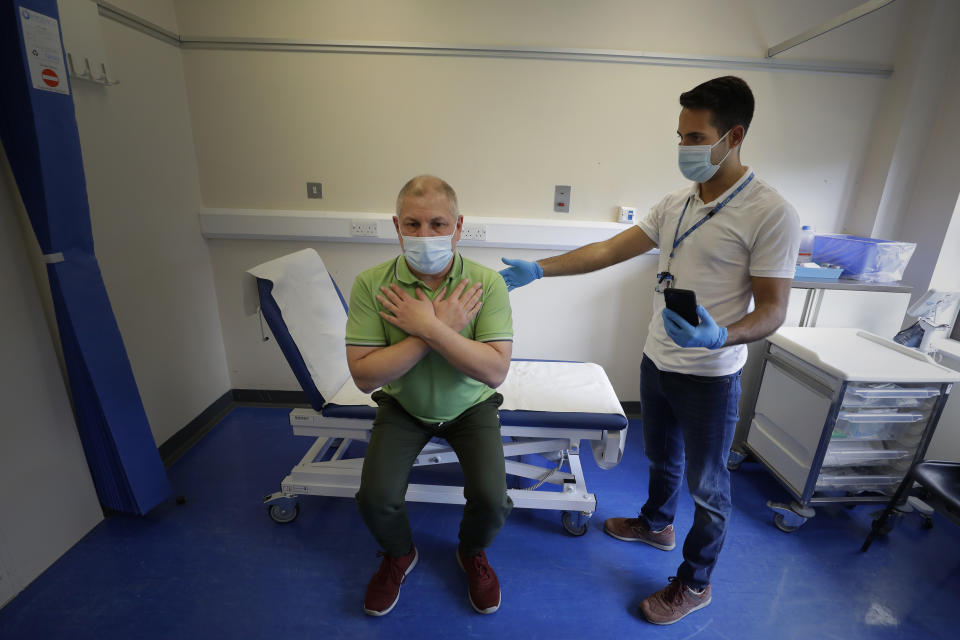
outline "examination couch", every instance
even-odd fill
[[[261,313],[312,407],[292,409],[288,417],[295,435],[313,438],[313,443],[280,484],[280,490],[263,498],[269,514],[276,522],[290,522],[298,516],[300,495],[353,497],[359,486],[363,459],[355,454],[368,439],[377,408],[373,400],[354,385],[347,367],[344,343],[347,303],[315,250],[306,249],[254,267],[247,272],[256,278]],[[509,486],[526,485],[508,490],[516,508],[560,510],[562,527],[575,536],[585,534],[597,504],[596,496],[588,491],[579,453],[586,441],[599,468],[615,467],[623,454],[628,421],[602,366],[590,363],[537,360],[513,360],[506,381],[497,390],[505,397],[500,413]],[[407,501],[464,504],[462,485],[409,483],[406,497]],[[436,438],[427,444],[413,465],[418,473],[423,468],[457,463],[456,455],[444,441]]]

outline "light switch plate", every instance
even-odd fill
[[[554,211],[566,213],[570,211],[570,204],[571,186],[567,185],[555,185],[554,206]]]

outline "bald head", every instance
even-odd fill
[[[449,206],[449,213],[454,220],[458,217],[459,213],[456,193],[448,183],[438,177],[430,175],[421,175],[411,179],[403,186],[398,195],[396,203],[396,213],[399,218],[402,214],[404,203],[409,198],[419,199],[440,196],[445,198]]]

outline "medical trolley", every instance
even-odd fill
[[[760,380],[746,441],[746,447],[778,480],[794,499],[790,504],[769,501],[777,528],[792,533],[814,515],[817,504],[887,503],[914,460],[922,460],[954,383],[960,381],[960,373],[939,365],[923,353],[859,329],[784,327],[765,341]]]

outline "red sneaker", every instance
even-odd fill
[[[490,566],[484,551],[472,557],[462,555],[458,547],[457,554],[458,563],[468,576],[468,595],[471,605],[480,614],[491,614],[497,611],[500,605],[501,597],[499,582],[494,570]]]
[[[370,581],[368,585],[364,602],[364,610],[366,614],[373,616],[383,616],[390,612],[398,601],[400,588],[405,581],[406,577],[418,562],[418,553],[415,547],[410,553],[404,556],[395,557],[378,550],[377,557],[384,557],[379,568]]]

